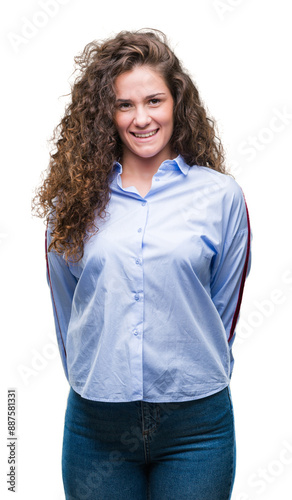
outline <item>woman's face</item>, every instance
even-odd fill
[[[173,157],[170,145],[170,141],[173,131],[173,112],[174,102],[171,94],[164,80],[159,73],[147,65],[135,67],[135,68],[118,76],[115,82],[116,101],[115,122],[116,127],[123,145],[123,160],[135,157],[147,159],[158,157],[161,162],[165,160]]]

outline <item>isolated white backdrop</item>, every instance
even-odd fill
[[[249,209],[253,233],[253,265],[246,286],[234,350],[236,361],[231,385],[235,409],[237,436],[237,471],[233,500],[292,500],[291,317],[292,277],[291,242],[291,157],[288,145],[292,127],[291,78],[291,30],[288,0],[239,0],[155,1],[139,2],[130,0],[105,2],[72,0],[18,0],[2,6],[1,24],[2,28],[1,133],[2,140],[0,249],[1,285],[1,337],[0,496],[6,499],[13,495],[7,491],[7,389],[16,387],[18,396],[18,498],[33,500],[64,499],[60,464],[64,414],[68,389],[57,350],[49,293],[45,277],[44,224],[31,216],[30,205],[34,187],[40,182],[40,174],[48,165],[48,140],[62,115],[67,98],[59,98],[70,91],[69,79],[73,69],[73,58],[90,40],[106,38],[124,29],[157,28],[165,32],[173,48],[195,80],[211,115],[216,118],[232,172],[244,191]]]

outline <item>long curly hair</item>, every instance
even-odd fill
[[[110,187],[115,161],[122,160],[122,145],[114,121],[116,99],[114,85],[117,77],[139,65],[147,65],[158,72],[164,79],[172,95],[174,102],[174,128],[170,146],[178,154],[182,155],[187,164],[205,166],[226,174],[223,148],[220,140],[216,135],[214,119],[209,118],[195,85],[169,46],[164,34],[157,30],[140,30],[135,32],[123,31],[113,38],[100,42],[94,41],[86,45],[82,53],[75,58],[76,69],[79,73],[72,86],[70,103],[66,107],[64,116],[55,129],[51,140],[56,148],[50,154],[50,160],[45,179],[37,190],[32,202],[33,213],[52,224],[52,239],[49,249],[63,254],[67,260],[79,261],[83,256],[85,242],[98,231],[98,221],[106,216],[106,209],[111,194]]]

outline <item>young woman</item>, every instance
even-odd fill
[[[243,194],[235,180],[225,172],[222,146],[215,134],[214,122],[207,115],[195,86],[168,45],[163,34],[154,30],[122,33],[101,43],[91,42],[76,60],[81,72],[72,89],[72,99],[59,126],[59,133],[47,176],[34,201],[36,211],[48,221],[46,244],[48,282],[50,287],[58,342],[65,372],[71,387],[66,412],[63,449],[63,480],[67,499],[152,500],[226,500],[231,497],[235,468],[235,442],[233,413],[229,384],[233,366],[232,347],[245,281],[250,265],[250,230],[248,214]]]

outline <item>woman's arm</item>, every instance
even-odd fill
[[[62,255],[58,254],[54,251],[47,252],[51,241],[51,231],[49,226],[46,231],[46,239],[45,243],[47,270],[47,280],[50,288],[53,311],[58,344],[64,369],[67,378],[68,380],[68,376],[66,354],[66,345],[67,333],[71,315],[71,309],[75,288],[78,280],[75,277],[70,271],[68,266]]]
[[[238,190],[233,201],[233,209],[229,216],[229,221],[222,253],[216,258],[214,263],[211,284],[211,293],[212,299],[224,325],[228,341],[231,345],[233,343],[236,324],[238,320],[245,281],[251,266],[251,231],[248,211],[242,191]]]

